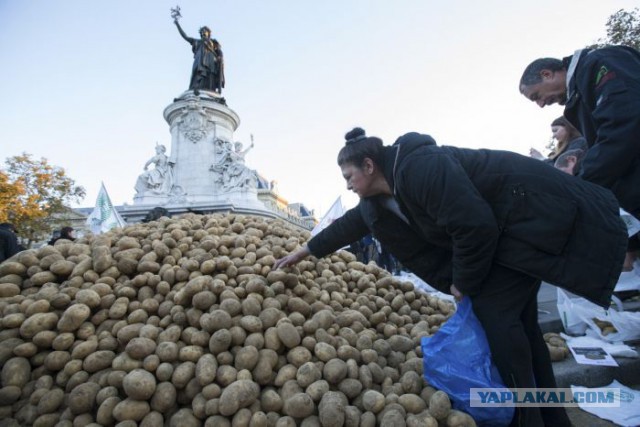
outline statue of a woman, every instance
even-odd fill
[[[145,171],[138,177],[135,187],[137,194],[149,193],[158,194],[169,194],[173,185],[173,174],[172,165],[170,164],[166,155],[166,149],[164,145],[156,145],[156,155],[146,162],[144,168]],[[155,169],[147,170],[151,164],[155,165]]]
[[[209,169],[217,174],[215,182],[221,185],[223,191],[229,191],[234,189],[251,188],[256,188],[256,181],[255,172],[247,167],[244,159],[248,151],[254,146],[253,142],[246,150],[242,150],[243,146],[241,142],[236,142],[232,145],[229,141],[218,140],[216,148],[216,161]]]
[[[174,16],[174,22],[177,27],[180,34],[187,42],[191,44],[194,55],[194,59],[189,89],[194,90],[208,90],[220,93],[225,84],[223,55],[220,43],[215,39],[210,39],[211,31],[208,27],[204,26],[200,29],[200,39],[188,37],[178,22],[178,16]]]

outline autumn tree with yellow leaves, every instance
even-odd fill
[[[56,223],[55,219],[67,212],[70,203],[80,201],[85,195],[85,188],[75,185],[75,181],[67,176],[63,168],[51,165],[44,157],[37,161],[28,153],[8,158],[5,162],[5,168],[0,171],[0,222],[10,222],[15,226],[25,246],[29,247],[32,242],[45,239],[51,232]]]

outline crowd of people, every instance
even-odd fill
[[[640,52],[630,47],[622,46],[611,46],[599,49],[585,49],[576,51],[573,55],[562,59],[552,58],[541,58],[534,61],[524,70],[519,87],[521,94],[541,107],[557,103],[565,106],[564,115],[555,122],[562,120],[567,130],[560,136],[554,131],[560,155],[554,157],[554,152],[548,157],[554,161],[554,167],[609,189],[614,193],[621,207],[635,218],[640,220]],[[614,291],[633,296],[640,287],[640,279],[634,272],[640,240],[637,234],[630,236],[622,273]]]
[[[5,222],[6,223],[0,223],[0,263],[14,255],[23,249],[21,245],[19,244],[15,228],[13,224]]]
[[[370,234],[367,235],[356,241],[350,243],[348,250],[356,256],[357,261],[367,264],[373,260],[378,265],[395,275],[401,274],[402,266],[393,255],[390,251],[389,251],[376,239]]]
[[[21,251],[25,250],[24,245],[20,244],[16,228],[12,223],[4,222],[6,223],[0,223],[0,262],[3,262]],[[58,230],[54,230],[51,239],[46,243],[53,246],[57,240],[64,239],[71,241],[75,241],[75,231],[71,226],[66,226]]]
[[[629,237],[626,224],[620,217],[620,207],[640,219],[640,51],[618,45],[599,49],[585,49],[563,59],[542,58],[526,67],[519,85],[520,93],[541,107],[557,103],[566,106],[562,119],[554,123],[557,143],[551,158],[543,162],[513,153],[440,146],[430,136],[412,132],[399,137],[391,147],[357,127],[348,133],[336,160],[349,189],[359,195],[360,203],[306,243],[302,248],[276,261],[275,269],[293,265],[310,255],[322,257],[371,233],[405,266],[424,281],[457,299],[468,298],[486,333],[493,360],[507,388],[556,388],[549,355],[537,320],[537,294],[542,280],[559,286],[608,309],[624,263],[638,249],[636,236]],[[572,425],[563,407],[516,407],[511,426],[568,426]],[[585,138],[577,144],[578,136],[562,135],[570,125]]]
[[[469,298],[475,314],[485,330],[493,360],[505,385],[510,388],[556,388],[556,384],[547,348],[538,323],[537,296],[541,281],[552,283],[607,309],[618,284],[632,268],[640,243],[637,235],[629,236],[627,227],[620,217],[620,208],[640,220],[640,52],[626,46],[613,46],[596,49],[583,49],[563,59],[541,58],[527,66],[518,85],[521,94],[542,108],[556,103],[565,106],[564,114],[550,125],[557,145],[547,158],[532,150],[532,158],[504,151],[476,150],[439,145],[429,135],[411,132],[399,137],[393,145],[384,145],[383,141],[356,127],[348,133],[336,160],[348,188],[359,196],[360,202],[299,249],[276,261],[273,268],[289,267],[310,255],[321,257],[349,245],[363,262],[375,260],[394,273],[400,264],[437,289],[458,299]],[[564,407],[517,407],[511,426],[571,426]],[[12,224],[0,224],[1,251],[0,261],[14,254],[18,246]],[[72,228],[59,238],[73,239]]]

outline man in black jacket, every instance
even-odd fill
[[[561,286],[607,308],[621,269],[627,242],[626,229],[618,213],[618,203],[611,192],[599,186],[574,178],[539,161],[506,151],[464,149],[453,147],[438,147],[430,136],[412,132],[400,137],[393,146],[384,146],[379,138],[365,136],[362,129],[357,128],[346,135],[346,144],[337,157],[348,189],[359,195],[360,203],[310,240],[306,246],[276,261],[274,269],[293,265],[309,255],[322,257],[371,232],[402,264],[430,285],[459,298],[466,294],[471,300],[472,306],[486,333],[493,359],[507,387],[556,388],[548,351],[537,321],[537,294],[541,280]],[[563,408],[517,408],[512,425],[525,426],[569,426],[570,422]]]
[[[579,129],[588,142],[588,149],[576,174],[582,178],[611,189],[624,209],[640,220],[640,52],[630,47],[620,46],[610,46],[605,48],[577,50],[573,55],[563,59],[545,58],[537,59],[526,68],[520,81],[520,93],[541,107],[557,103],[565,106],[564,116]],[[630,277],[635,277],[632,272],[636,252],[640,247],[640,240],[636,234],[629,241],[628,252],[620,285]]]
[[[527,98],[542,107],[556,103],[565,106],[564,116],[581,131],[588,144],[588,150],[583,160],[579,176],[587,180],[611,189],[618,199],[621,207],[640,219],[640,52],[630,47],[620,46],[610,46],[605,48],[580,50],[565,59],[545,58],[537,59],[526,68],[520,81],[519,91]]]
[[[15,233],[15,229],[13,225],[9,223],[0,223],[0,262],[2,262],[15,254],[20,251],[20,247],[18,243],[16,234]]]

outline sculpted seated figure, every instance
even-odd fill
[[[156,145],[156,155],[146,162],[144,168],[145,171],[138,177],[135,187],[138,196],[145,193],[160,194],[169,194],[173,185],[173,172],[172,167],[166,154],[166,149],[164,145]],[[148,170],[151,164],[155,165],[154,169]]]

